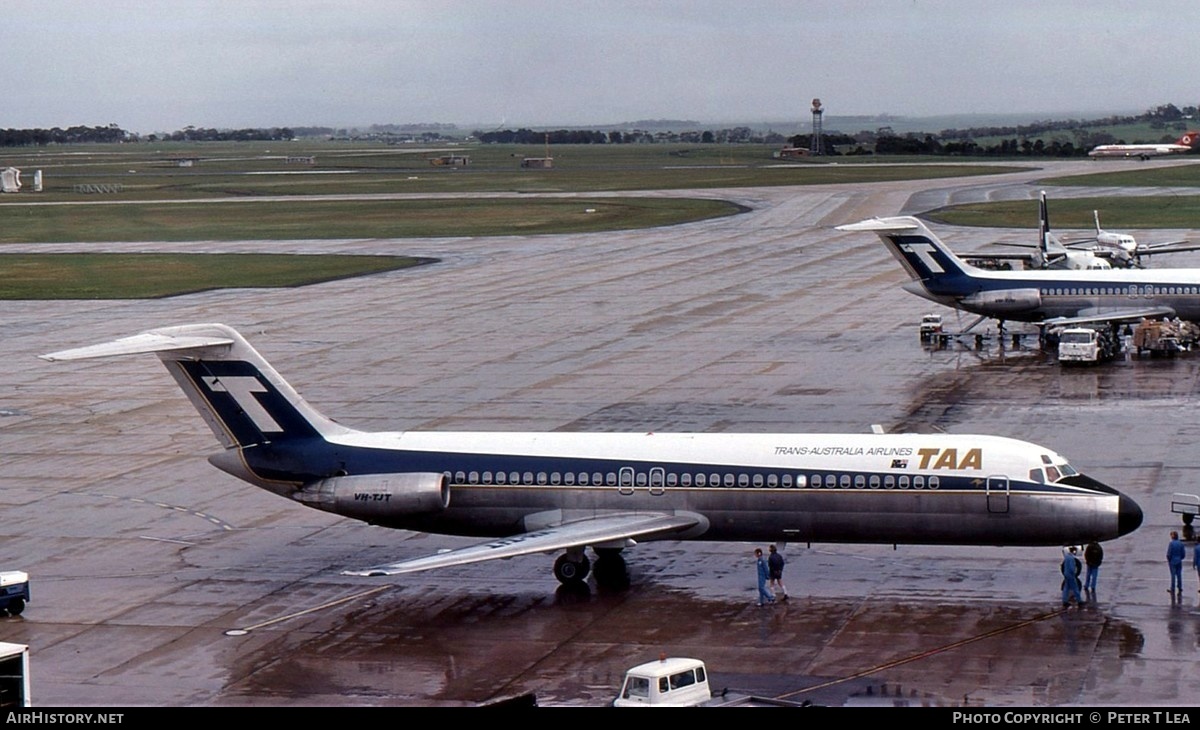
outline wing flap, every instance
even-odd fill
[[[395,575],[556,550],[581,547],[620,540],[655,537],[680,532],[699,525],[703,520],[697,515],[677,515],[665,513],[639,513],[607,516],[577,521],[497,539],[431,556],[371,567],[360,570],[346,570],[343,574],[369,577]]]
[[[1041,324],[1049,326],[1063,326],[1081,324],[1134,322],[1149,318],[1150,319],[1175,316],[1175,311],[1170,307],[1149,307],[1138,309],[1120,309],[1090,314],[1082,314],[1070,317],[1060,317],[1044,320]]]

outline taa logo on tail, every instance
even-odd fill
[[[906,253],[915,256],[925,268],[935,274],[945,273],[944,269],[931,254],[936,250],[932,244],[926,243],[919,244],[906,244],[900,245],[900,249]]]
[[[202,376],[202,381],[212,393],[228,393],[261,433],[282,432],[285,431],[253,394],[269,392],[257,378],[252,376]]]

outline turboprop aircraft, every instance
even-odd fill
[[[1039,202],[1039,215],[1038,242],[1034,244],[1009,242],[999,242],[994,245],[1033,249],[1031,254],[1000,254],[988,252],[979,252],[963,254],[964,258],[971,261],[992,262],[1000,260],[1023,260],[1026,269],[1102,270],[1112,268],[1107,258],[1094,251],[1076,250],[1070,248],[1051,231],[1049,217],[1046,193],[1041,190]]]
[[[41,356],[52,361],[156,353],[225,448],[208,459],[214,466],[257,486],[310,507],[388,527],[492,539],[447,553],[347,572],[364,576],[391,575],[534,553],[562,551],[553,572],[564,584],[585,579],[591,567],[585,548],[595,550],[597,581],[618,580],[626,573],[619,551],[647,540],[785,541],[905,544],[1058,546],[1119,538],[1140,526],[1143,512],[1131,498],[1077,471],[1060,454],[1032,443],[994,436],[930,434],[749,434],[685,433],[363,432],[327,419],[298,395],[238,332],[221,324],[201,324],[157,329],[110,342]]]
[[[1145,318],[1177,317],[1189,321],[1200,321],[1200,269],[1134,269],[993,271],[980,269],[963,262],[916,217],[904,216],[873,219],[836,227],[840,230],[876,233],[913,279],[902,287],[909,292],[938,303],[1000,321],[1018,321],[1049,325],[1135,322]]]
[[[1131,267],[1142,267],[1142,257],[1158,254],[1176,253],[1200,250],[1200,244],[1191,243],[1188,239],[1150,243],[1140,243],[1130,234],[1107,231],[1101,228],[1098,211],[1093,211],[1095,223],[1095,235],[1084,238],[1075,238],[1063,243],[1069,248],[1076,248],[1089,245],[1093,254],[1109,258],[1122,266]]]

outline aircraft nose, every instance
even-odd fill
[[[1132,532],[1138,528],[1142,523],[1143,519],[1143,513],[1139,505],[1133,499],[1123,494],[1119,497],[1118,522],[1118,530],[1120,537]]]

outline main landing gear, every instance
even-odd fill
[[[553,569],[554,575],[560,582],[565,584],[585,581],[590,571],[591,566],[590,561],[581,548],[568,551],[555,560]]]
[[[604,587],[619,587],[628,585],[628,576],[627,567],[619,548],[596,548],[595,552],[596,556],[594,574],[597,584]],[[569,550],[555,560],[553,571],[555,576],[563,585],[583,584],[592,570],[592,563],[581,547]]]

